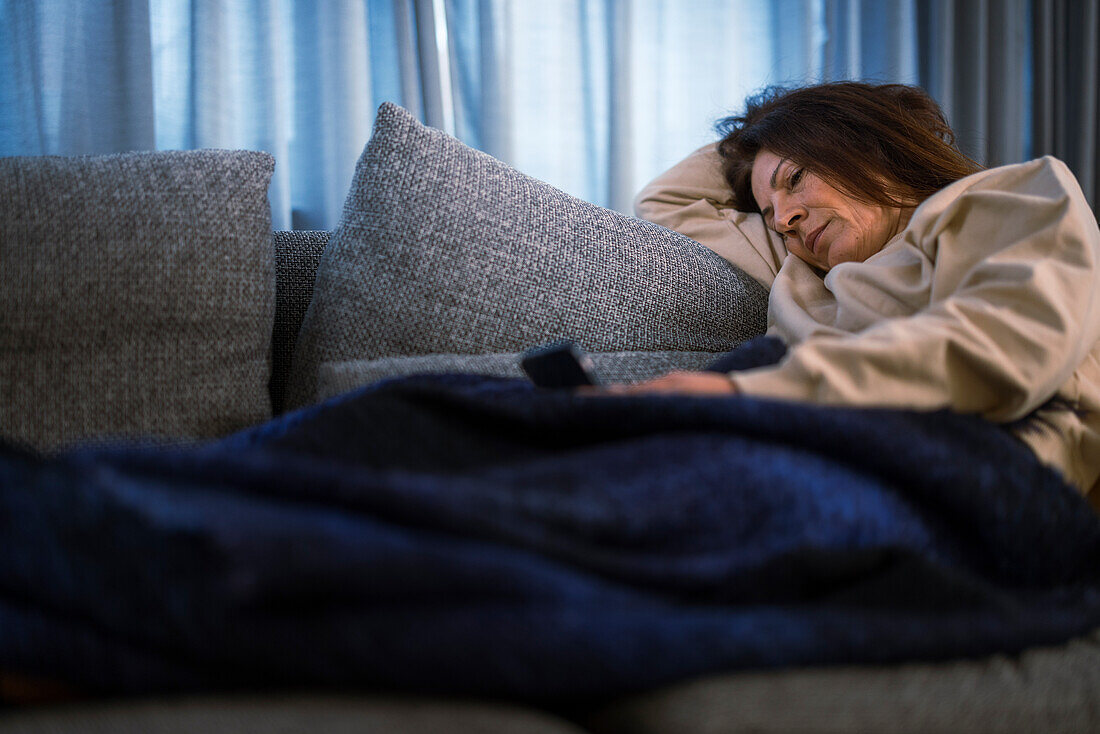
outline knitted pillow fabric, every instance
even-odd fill
[[[287,384],[289,379],[295,341],[312,297],[318,263],[331,234],[324,230],[306,230],[284,231],[278,230],[273,233],[276,279],[276,306],[272,348],[272,373],[270,390],[273,412],[277,415],[285,410]]]
[[[0,159],[0,423],[0,436],[45,451],[77,443],[123,439],[167,442],[219,436],[271,417],[268,389],[275,283],[267,189],[275,162],[269,154],[243,151],[188,151],[73,157],[17,157]]]
[[[387,103],[380,107],[371,139],[358,162],[343,215],[322,258],[313,298],[298,338],[290,387],[291,406],[314,403],[319,370],[324,363],[395,356],[513,352],[550,340],[569,337],[590,351],[727,351],[765,328],[767,294],[761,286],[709,249],[668,229],[578,200],[436,130],[422,125],[403,108]]]

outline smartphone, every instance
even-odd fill
[[[525,352],[521,359],[521,367],[535,385],[544,388],[566,388],[601,384],[595,373],[591,357],[572,341],[564,340],[532,348]]]

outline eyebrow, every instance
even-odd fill
[[[771,175],[769,184],[772,189],[774,189],[776,185],[778,170],[787,159],[783,157],[777,164]]]

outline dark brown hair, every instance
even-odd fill
[[[957,149],[954,134],[938,104],[921,88],[903,85],[837,82],[798,88],[771,87],[747,100],[745,113],[720,120],[716,128],[723,137],[718,146],[725,176],[733,190],[737,208],[747,211],[758,211],[750,186],[752,163],[762,148],[807,169],[856,200],[886,206],[912,206],[949,184],[983,168]]]

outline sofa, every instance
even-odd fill
[[[220,439],[281,416],[303,414],[364,386],[417,374],[463,373],[522,379],[517,359],[524,348],[560,338],[573,338],[593,354],[597,371],[608,381],[637,381],[676,369],[699,369],[765,330],[767,293],[752,278],[700,245],[674,232],[578,201],[420,124],[401,108],[384,104],[335,231],[271,231],[265,189],[275,162],[264,153],[222,151],[120,154],[111,157],[0,159],[0,267],[5,283],[0,299],[0,434],[12,449],[42,455],[121,443],[174,448]],[[113,676],[108,664],[76,684],[40,676],[32,662],[0,659],[0,732],[237,731],[536,732],[926,732],[1095,731],[1100,725],[1100,633],[1018,652],[947,660],[729,671],[608,698],[541,703],[454,695],[420,695],[390,688],[258,688],[124,695],[110,685],[88,685]],[[106,660],[88,653],[87,666]]]

